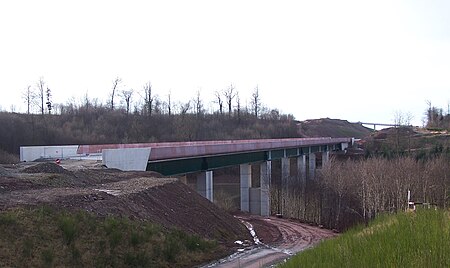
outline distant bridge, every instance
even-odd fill
[[[356,122],[356,124],[367,125],[373,126],[373,129],[376,130],[376,126],[381,126],[394,127],[398,127],[401,125],[397,124],[381,123],[374,123],[360,122]]]
[[[117,168],[123,170],[142,170],[155,171],[167,176],[191,173],[197,173],[197,191],[206,198],[213,202],[213,170],[233,166],[240,165],[240,180],[241,210],[265,216],[270,215],[270,197],[269,190],[271,179],[271,160],[281,160],[282,185],[286,185],[290,175],[290,165],[292,157],[296,159],[297,173],[295,177],[304,182],[308,179],[314,179],[316,166],[316,154],[322,153],[322,163],[327,163],[330,151],[339,151],[344,150],[353,142],[353,138],[293,138],[288,139],[233,140],[221,141],[175,142],[153,143],[119,144],[59,146],[43,146],[21,147],[21,161],[34,161],[30,159],[41,154],[41,158],[57,158],[78,157],[101,154],[103,163],[109,168]],[[252,187],[252,164],[260,164],[260,187]],[[74,155],[64,155],[64,151]]]

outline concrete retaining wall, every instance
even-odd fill
[[[103,164],[109,168],[116,168],[125,171],[146,171],[147,165],[151,150],[151,148],[127,148],[125,149],[104,149],[102,153],[102,158]]]
[[[67,146],[20,146],[20,161],[33,161],[41,159],[58,159],[56,158],[63,159],[78,156],[77,151],[79,145],[71,145]]]

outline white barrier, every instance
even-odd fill
[[[108,168],[116,168],[125,171],[146,171],[147,165],[151,150],[151,148],[125,148],[123,149],[103,149],[102,154],[102,160],[104,165]]]
[[[79,156],[77,153],[78,145],[70,145],[66,146],[20,146],[20,161],[33,161],[41,159],[64,159]]]

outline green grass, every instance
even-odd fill
[[[128,267],[190,267],[214,259],[223,254],[224,248],[220,246],[214,241],[205,240],[195,235],[188,234],[182,231],[173,229],[169,230],[158,225],[143,221],[133,221],[126,218],[114,217],[101,218],[85,212],[76,212],[60,211],[47,207],[17,208],[0,212],[0,267]]]
[[[387,215],[379,217],[366,227],[359,226],[334,239],[323,242],[316,247],[300,253],[280,267],[450,267],[450,211],[420,210],[416,212],[400,213],[396,215]]]

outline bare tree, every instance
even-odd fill
[[[113,110],[114,110],[114,100],[116,92],[117,89],[119,85],[122,81],[121,78],[117,77],[113,80],[113,82],[112,91],[110,97],[110,109]]]
[[[252,109],[254,113],[256,118],[258,118],[258,116],[261,106],[260,108],[261,104],[260,101],[259,90],[258,86],[256,86],[252,94],[252,99],[251,101]]]
[[[196,115],[198,116],[203,113],[203,103],[201,99],[200,89],[199,91],[198,89],[196,99],[194,99],[194,102],[196,111]]]
[[[44,82],[43,77],[41,77],[38,82],[37,85],[37,96],[40,102],[39,106],[42,116],[44,113],[44,100],[45,96],[44,92],[45,80]]]
[[[171,93],[169,90],[168,99],[167,105],[168,109],[168,115],[171,116],[171,106],[172,108],[171,103]]]
[[[126,113],[129,114],[130,110],[130,105],[133,92],[133,89],[129,89],[131,90],[123,90],[122,92],[122,96],[126,104]]]
[[[187,114],[191,108],[191,102],[189,101],[185,103],[181,103],[180,106],[180,114],[183,115]]]
[[[238,120],[240,123],[241,115],[241,104],[239,94],[239,92],[236,92],[236,99],[237,105],[236,107]]]
[[[145,97],[144,95],[145,107],[146,107],[145,109],[148,115],[150,116],[152,115],[153,107],[154,97],[152,94],[152,86],[150,82],[149,82],[144,85],[144,91]]]
[[[229,89],[224,90],[224,94],[226,101],[227,105],[228,105],[229,114],[231,117],[232,105],[232,100],[235,98],[236,94],[234,91],[235,87],[231,84],[228,88]]]
[[[50,115],[53,107],[51,99],[51,92],[50,88],[47,87],[46,93],[46,97],[47,101],[46,103],[48,112]]]
[[[215,101],[219,106],[219,113],[222,114],[223,114],[223,101],[221,97],[222,97],[219,91],[216,91],[215,93],[216,101]]]
[[[36,97],[32,89],[31,90],[31,86],[28,86],[23,93],[22,96],[27,106],[27,114],[30,114],[31,108],[34,104],[35,98]]]

